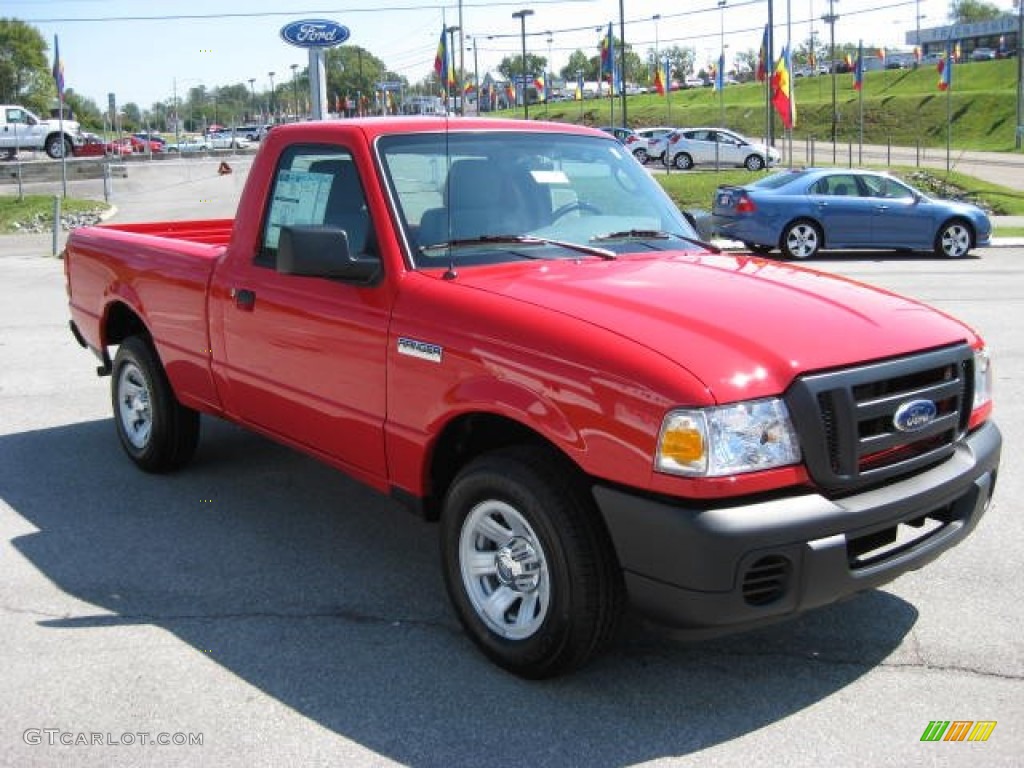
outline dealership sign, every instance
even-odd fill
[[[303,48],[328,48],[340,45],[349,39],[350,33],[348,28],[333,21],[320,19],[308,19],[292,22],[284,26],[280,32],[281,37],[289,44]]]

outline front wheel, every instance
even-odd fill
[[[47,155],[52,159],[59,159],[62,157],[70,157],[73,152],[73,146],[70,140],[58,134],[55,134],[47,139],[44,149]]]
[[[760,155],[752,154],[745,159],[744,165],[746,169],[753,172],[762,170],[765,166],[765,161]]]
[[[687,153],[681,152],[674,156],[672,162],[673,166],[679,170],[690,170],[694,165],[692,157]]]
[[[559,457],[541,449],[526,446],[488,453],[472,461],[459,473],[447,494],[441,520],[441,548],[446,588],[463,627],[477,646],[496,664],[517,675],[535,680],[552,677],[578,668],[611,639],[621,615],[624,596],[622,578],[608,535],[578,472]]]
[[[165,472],[179,468],[190,460],[197,446],[199,433],[199,413],[180,404],[175,397],[159,360],[149,342],[134,335],[120,344],[113,366],[111,389],[113,412],[118,436],[126,454],[142,469],[149,472]]]
[[[937,235],[934,248],[936,255],[948,258],[962,258],[967,255],[971,247],[972,238],[970,229],[963,221],[955,220],[946,223],[939,231]]]
[[[822,244],[822,235],[820,230],[813,222],[806,220],[799,220],[788,225],[785,229],[781,239],[780,246],[783,253],[788,259],[802,260],[811,258],[817,254]]]

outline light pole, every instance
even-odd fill
[[[454,78],[454,82],[446,82],[445,91],[453,106],[459,102],[458,97],[458,74],[455,63],[454,33],[460,30],[460,26],[455,25],[445,28],[449,35],[449,45],[451,68]],[[462,109],[457,109],[456,112],[461,113]]]
[[[272,117],[274,114],[274,91],[275,87],[273,77],[274,79],[275,72],[271,71],[268,75],[270,83],[270,91],[268,109]]]
[[[299,119],[299,113],[298,94],[296,73],[298,66],[297,64],[293,64],[289,66],[292,71],[293,96],[294,108],[293,114],[297,123]]]
[[[526,91],[527,68],[526,55],[526,47],[525,20],[527,16],[533,15],[534,11],[530,9],[522,9],[513,13],[511,17],[520,19],[521,25],[521,50],[522,60],[521,83],[521,90],[523,102],[524,118],[528,120],[528,103]]]
[[[254,88],[255,78],[250,78],[248,81],[250,85],[251,101],[251,111],[252,113],[251,118],[252,122],[256,120],[256,105]]]
[[[1016,112],[1015,149],[1021,149],[1024,130],[1024,93],[1022,93],[1022,81],[1024,81],[1024,43],[1024,0],[1017,0],[1018,14],[1017,49],[1018,76],[1017,89],[1017,107]]]
[[[831,101],[832,105],[831,126],[831,138],[833,154],[833,163],[836,162],[837,123],[836,102],[837,95],[836,88],[835,34],[834,27],[839,17],[834,13],[834,4],[837,0],[829,0],[829,13],[821,18],[830,26],[830,59],[829,66],[831,77]]]

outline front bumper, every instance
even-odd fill
[[[836,500],[812,493],[732,506],[699,507],[643,497],[606,486],[595,486],[594,495],[612,538],[633,606],[654,620],[677,627],[741,629],[793,615],[881,585],[910,570],[920,568],[968,536],[986,511],[994,489],[1002,444],[1000,431],[991,421],[970,434],[947,460],[915,475],[884,486]]]

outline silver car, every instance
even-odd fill
[[[662,159],[663,164],[682,170],[687,170],[698,164],[713,164],[744,167],[753,172],[778,164],[782,156],[774,147],[768,147],[729,130],[711,127],[679,129],[669,135]]]

